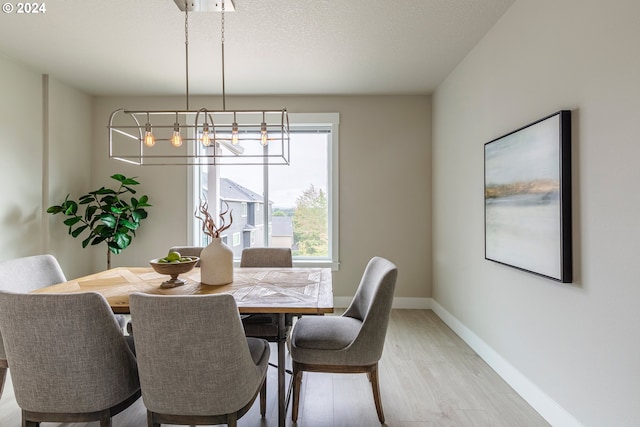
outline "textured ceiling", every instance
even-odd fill
[[[515,0],[235,0],[236,12],[225,14],[225,84],[227,94],[285,95],[294,94],[426,94],[431,92],[480,40]],[[184,13],[177,8],[173,0],[53,0],[46,2],[46,13],[36,14],[1,13],[0,18],[0,53],[89,93],[99,95],[142,94],[185,94],[185,36]],[[189,85],[191,94],[221,94],[221,72],[220,13],[189,13]]]

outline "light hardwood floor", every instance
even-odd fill
[[[383,356],[380,365],[381,391],[387,426],[394,427],[450,426],[549,426],[546,422],[452,331],[430,310],[393,310]],[[313,427],[360,427],[379,426],[368,380],[365,374],[326,374],[304,373],[299,419],[297,424],[291,423],[289,406],[287,426]],[[275,369],[270,367],[268,377],[268,406],[266,419],[260,419],[257,403],[239,422],[240,427],[277,427],[277,407],[275,396],[277,382]],[[0,427],[20,427],[20,411],[14,399],[9,377],[0,404]],[[146,414],[142,398],[132,406],[113,418],[113,427],[146,427]],[[43,423],[42,427],[67,427],[71,424]],[[99,426],[95,423],[72,424],[79,427]],[[272,360],[277,355],[272,346]]]

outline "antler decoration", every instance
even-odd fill
[[[232,210],[230,210],[227,201],[223,201],[227,208],[222,212],[219,215],[221,222],[220,226],[217,226],[212,216],[208,211],[208,204],[205,198],[205,200],[201,202],[198,209],[194,213],[195,217],[202,221],[202,229],[205,234],[213,238],[219,238],[221,233],[230,227],[233,223]],[[229,213],[230,222],[227,225],[224,216]],[[197,214],[199,210],[201,215]]]

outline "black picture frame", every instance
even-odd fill
[[[573,279],[572,259],[571,156],[571,111],[561,110],[484,144],[485,259],[529,272],[564,283],[571,283]]]

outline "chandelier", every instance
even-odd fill
[[[289,165],[290,147],[289,124],[287,110],[226,110],[224,49],[225,37],[225,1],[233,5],[232,0],[220,0],[221,24],[222,106],[222,111],[204,107],[196,110],[189,109],[189,74],[188,67],[189,37],[188,15],[198,2],[174,0],[180,7],[184,6],[185,32],[186,110],[128,110],[123,108],[113,111],[109,119],[109,157],[117,160],[142,166],[165,165]]]

